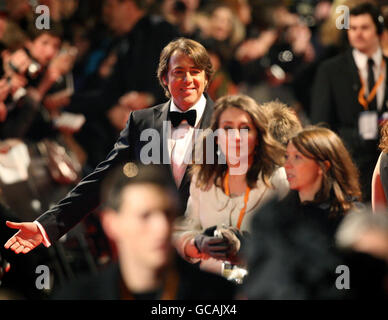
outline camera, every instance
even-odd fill
[[[31,54],[27,48],[24,48],[25,51],[29,58],[30,58],[31,62],[28,67],[27,70],[27,76],[29,79],[33,79],[37,77],[37,75],[41,72],[42,68],[42,67],[39,62],[38,62],[33,58]]]
[[[42,68],[40,64],[33,58],[28,50],[29,49],[23,48],[30,60],[31,61],[27,68],[26,73],[27,78],[31,80],[32,79],[36,78],[37,76],[40,72]],[[8,63],[9,67],[15,72],[20,74],[20,70],[14,65],[13,65],[11,61]]]

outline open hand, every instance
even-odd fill
[[[38,227],[35,223],[31,222],[16,223],[14,222],[6,221],[6,225],[10,228],[20,230],[16,234],[9,239],[4,246],[7,249],[11,249],[17,254],[22,253],[26,254],[27,253],[39,245],[43,241],[43,237]]]

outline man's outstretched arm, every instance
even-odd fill
[[[47,247],[47,243],[56,241],[60,238],[92,211],[97,208],[100,202],[100,189],[101,183],[110,170],[118,164],[125,161],[130,161],[131,157],[129,150],[129,127],[133,125],[133,117],[132,113],[125,129],[121,132],[120,136],[113,149],[108,155],[106,159],[99,164],[93,172],[80,181],[76,187],[70,191],[66,197],[60,201],[52,208],[37,218],[36,222],[23,222],[21,223],[7,222],[7,227],[20,230],[8,240],[4,246],[6,249],[10,249],[17,253],[27,253],[43,242]],[[45,241],[44,235],[49,239]]]
[[[43,237],[37,225],[33,222],[18,223],[7,221],[6,224],[9,228],[20,230],[6,242],[4,246],[6,249],[10,249],[17,253],[27,253],[36,247],[43,242]]]

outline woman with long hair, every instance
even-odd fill
[[[263,111],[252,98],[243,95],[221,97],[216,103],[210,127],[204,135],[191,170],[193,176],[190,189],[190,194],[185,215],[182,221],[177,222],[174,237],[174,242],[179,253],[186,259],[192,262],[201,261],[201,266],[209,271],[220,272],[223,260],[236,261],[243,237],[243,232],[249,232],[249,226],[252,213],[259,207],[278,192],[284,196],[288,191],[288,185],[282,164],[284,160],[284,147],[270,136],[268,129],[268,119]]]
[[[251,223],[251,238],[243,256],[249,272],[242,291],[243,296],[250,299],[282,299],[286,298],[307,299],[331,299],[340,297],[335,286],[334,268],[345,261],[340,259],[336,248],[335,235],[344,216],[351,211],[359,212],[361,195],[357,169],[339,136],[327,128],[312,126],[303,129],[288,141],[284,165],[289,183],[290,191],[284,199],[273,199],[255,213]]]
[[[287,146],[286,159],[284,166],[291,191],[283,201],[288,204],[291,211],[298,215],[313,219],[327,227],[329,232],[334,232],[344,214],[350,210],[361,198],[358,170],[352,160],[350,155],[339,136],[332,131],[326,128],[312,126],[304,129],[291,138]]]

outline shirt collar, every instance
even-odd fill
[[[206,103],[206,99],[203,94],[202,94],[200,98],[197,102],[197,103],[187,110],[185,111],[192,110],[196,110],[196,116],[197,114],[196,120],[195,127],[197,127],[201,119],[205,109]],[[181,113],[186,112],[178,108],[174,103],[173,99],[171,99],[170,107],[170,111],[175,112],[179,112]]]
[[[353,56],[355,60],[356,66],[357,64],[358,69],[363,69],[367,68],[367,66],[368,56],[363,53],[357,49],[353,49]],[[382,51],[380,47],[378,47],[378,48],[371,58],[373,59],[375,66],[375,67],[380,68],[381,63],[383,58]]]

